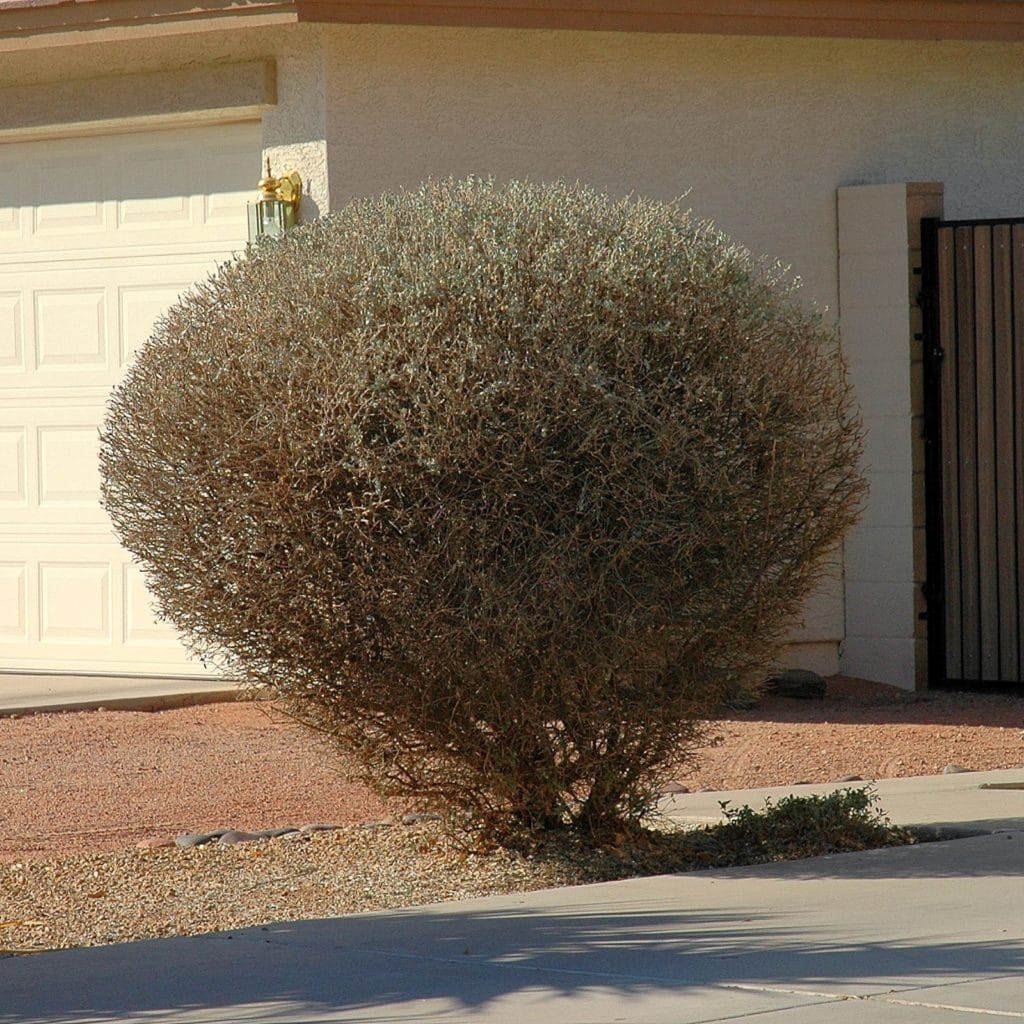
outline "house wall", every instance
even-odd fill
[[[794,39],[357,26],[338,26],[326,30],[327,130],[332,205],[341,205],[347,197],[416,184],[426,176],[477,174],[578,179],[613,191],[671,199],[687,193],[687,204],[753,250],[782,259],[803,279],[806,298],[839,319],[837,189],[849,185],[922,181],[945,183],[946,216],[992,216],[1024,212],[1024,169],[1018,149],[1024,123],[1024,46],[1017,44]],[[786,663],[836,672],[846,616],[840,573],[835,571],[808,603]],[[881,393],[885,381],[869,369],[858,378],[876,392],[861,396],[881,422],[899,421],[907,439],[915,427],[909,386],[895,395]],[[914,686],[913,658],[892,664],[860,657],[854,644],[843,670]],[[911,455],[886,451],[891,435],[872,434],[869,422],[868,473],[911,472]],[[892,340],[896,360],[910,362],[908,312],[906,333]],[[868,504],[868,520],[889,497],[883,488]],[[877,354],[847,350],[853,369]],[[914,624],[899,623],[913,650]],[[855,600],[868,600],[870,588],[854,589]],[[914,587],[910,568],[902,593]],[[862,623],[864,607],[848,609]]]
[[[1024,44],[972,44],[460,29],[344,26],[327,30],[329,160],[338,200],[418,182],[428,175],[491,173],[499,176],[578,177],[616,192],[635,191],[668,200],[690,189],[688,203],[751,248],[789,260],[806,282],[808,295],[834,309],[837,301],[835,189],[841,185],[909,181],[944,181],[950,215],[1003,213],[1024,203],[1024,174],[1019,154],[1020,129],[1024,126]]]
[[[216,116],[216,98],[195,83],[217,80],[210,68],[267,59],[274,65],[274,99],[245,114],[262,120],[264,150],[277,170],[295,165],[309,188],[303,220],[340,207],[350,197],[416,184],[428,176],[483,174],[583,180],[616,193],[634,192],[667,200],[688,193],[687,204],[747,246],[788,262],[805,283],[805,296],[835,322],[839,314],[837,190],[843,186],[921,181],[944,182],[947,217],[1024,213],[1024,172],[1018,151],[1024,120],[1024,44],[799,39],[340,25],[230,31],[7,53],[0,68],[0,89],[31,88],[37,107],[49,97],[63,122],[76,95],[83,105],[110,76],[168,72],[180,83],[165,118],[186,121]],[[837,553],[833,572],[805,609],[786,663],[835,672],[847,617]],[[876,374],[860,374],[865,405],[914,427],[912,396],[883,394]],[[870,673],[910,686],[906,673],[877,663]],[[134,90],[121,89],[123,127],[131,127]],[[878,436],[869,438],[869,471],[882,471]],[[908,338],[893,339],[894,358],[909,358]],[[854,370],[870,355],[846,346]],[[867,672],[864,664],[848,657],[844,668]]]

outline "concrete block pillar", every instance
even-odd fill
[[[920,345],[913,337],[921,328],[916,302],[920,279],[914,272],[915,251],[919,265],[919,218],[941,213],[942,185],[903,183],[838,189],[840,333],[844,352],[864,418],[866,433],[865,466],[871,488],[862,520],[846,541],[844,556],[845,637],[840,658],[841,672],[913,689],[923,680],[918,591],[923,576],[921,502],[915,491],[923,490],[920,409]]]
[[[310,222],[327,214],[331,209],[327,153],[327,126],[326,69],[322,26],[303,24],[288,34],[286,44],[278,53],[276,64],[276,104],[268,108],[263,116],[263,158],[270,158],[273,173],[282,173],[293,168],[302,175],[304,192],[299,212],[300,222]],[[255,169],[253,195],[256,183],[262,175],[262,166]]]

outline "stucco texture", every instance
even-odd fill
[[[617,193],[634,192],[665,199],[687,195],[687,205],[756,252],[780,259],[804,280],[805,298],[838,320],[836,189],[844,185],[922,180],[946,183],[946,216],[993,216],[1024,212],[1024,177],[1018,148],[1024,125],[1024,45],[940,43],[348,26],[329,29],[326,36],[328,158],[333,206],[355,195],[414,185],[427,176],[482,174],[511,177],[579,179]],[[787,656],[794,663],[834,672],[837,642],[844,636],[843,592],[836,573],[809,603],[792,639],[803,646]],[[910,417],[907,405],[892,412]]]
[[[348,26],[331,29],[327,38],[328,148],[335,204],[353,195],[417,183],[428,175],[483,173],[505,177],[578,178],[618,193],[633,191],[667,200],[689,192],[688,204],[746,245],[792,263],[814,301],[834,308],[837,298],[835,189],[842,185],[924,180],[946,182],[947,215],[991,216],[1024,207],[1024,178],[1019,149],[1024,123],[1024,44],[974,44],[454,29]]]

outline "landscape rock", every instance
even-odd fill
[[[270,837],[264,834],[253,832],[248,832],[237,830],[230,830],[219,836],[218,843],[230,845],[256,841],[265,840]]]
[[[668,783],[663,787],[661,791],[663,795],[667,795],[686,794],[690,792],[689,787],[678,783]]]
[[[823,677],[813,671],[797,669],[788,669],[773,674],[766,679],[763,689],[766,694],[799,699],[824,699],[826,694],[826,683]]]
[[[854,774],[850,774],[836,780],[841,783],[851,783],[864,781],[862,776]]]
[[[441,815],[431,812],[412,812],[404,815],[401,820],[403,825],[410,825],[422,823],[441,821]]]
[[[230,830],[226,829],[208,833],[186,834],[179,836],[175,839],[175,845],[181,848],[186,849],[200,846],[219,839]]]
[[[175,847],[176,842],[173,838],[165,837],[151,837],[139,841],[136,845],[136,849],[151,849],[171,847]]]
[[[948,764],[943,769],[943,774],[952,774],[967,773],[971,770],[956,764]]]
[[[342,826],[319,823],[310,823],[300,826],[298,831],[303,834],[307,834],[315,832],[334,831]]]

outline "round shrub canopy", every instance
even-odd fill
[[[105,503],[118,534],[142,564],[160,608],[196,651],[249,683],[270,686],[299,718],[325,731],[354,754],[376,789],[428,806],[469,811],[474,825],[496,835],[574,825],[594,836],[637,823],[650,809],[666,774],[704,737],[705,724],[770,657],[856,513],[863,489],[860,424],[833,334],[796,302],[788,278],[675,206],[635,198],[616,200],[579,186],[472,180],[427,183],[413,192],[354,202],[336,215],[248,249],[167,312],[110,402],[101,448]]]

